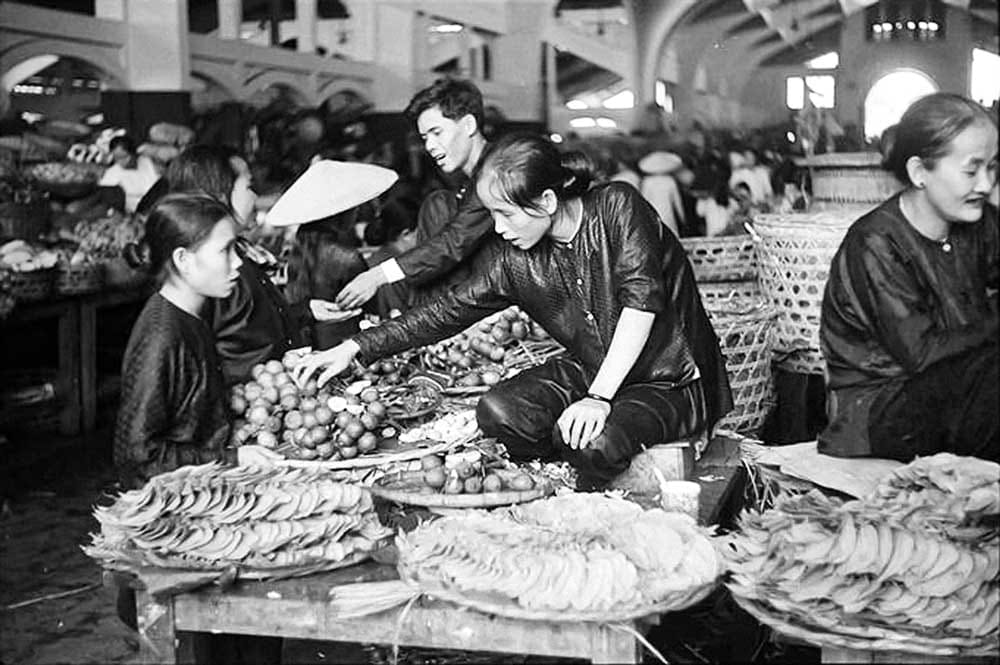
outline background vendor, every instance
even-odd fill
[[[380,286],[404,281],[416,289],[416,301],[425,300],[463,281],[469,273],[470,259],[492,233],[492,225],[488,215],[474,192],[469,179],[486,145],[482,131],[484,116],[482,94],[471,82],[453,79],[442,79],[415,95],[407,107],[406,114],[414,120],[426,151],[445,174],[457,178],[457,192],[436,192],[421,205],[417,227],[416,247],[373,266],[356,277],[337,295],[336,301],[343,310],[360,307],[373,298]]]
[[[999,454],[997,289],[1000,266],[997,213],[986,201],[997,180],[997,119],[981,105],[957,95],[940,93],[917,100],[904,114],[896,128],[887,163],[906,188],[852,225],[833,260],[822,306],[821,342],[829,373],[829,392],[833,407],[831,424],[819,436],[820,451],[837,456],[873,456],[903,461],[944,451],[993,459]]]
[[[117,136],[110,141],[109,148],[114,163],[106,169],[98,184],[102,187],[119,187],[124,193],[124,211],[131,213],[135,212],[141,199],[159,180],[160,174],[152,160],[147,155],[138,155],[133,140],[127,136]]]
[[[345,370],[358,355],[365,361],[448,338],[489,314],[517,303],[569,352],[497,385],[481,398],[476,412],[482,432],[505,443],[513,459],[563,457],[579,470],[581,489],[601,487],[623,471],[642,447],[697,435],[709,429],[731,406],[731,396],[718,341],[702,307],[686,255],[676,236],[665,231],[655,212],[632,186],[614,183],[590,189],[593,174],[576,154],[561,156],[552,143],[532,135],[505,136],[487,150],[476,183],[477,194],[489,210],[502,240],[493,241],[468,281],[427,304],[360,334],[332,349],[307,358],[295,371],[300,382],[320,369],[320,384]]]

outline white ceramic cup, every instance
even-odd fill
[[[679,512],[688,515],[697,522],[699,515],[700,486],[696,482],[677,480],[668,480],[661,483],[661,507],[668,512]]]

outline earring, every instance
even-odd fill
[[[915,182],[914,185],[917,189],[922,189],[925,187],[925,183],[921,181],[922,182]]]

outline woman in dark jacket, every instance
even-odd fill
[[[995,117],[975,102],[953,94],[939,93],[917,100],[897,124],[887,164],[906,188],[852,225],[833,260],[824,297],[821,320],[821,343],[828,370],[828,389],[834,412],[831,422],[818,438],[821,451],[838,456],[871,456],[909,461],[915,456],[945,451],[994,459],[1000,452],[1000,443],[997,294],[1000,271],[997,212],[986,201],[997,179],[997,127]]]
[[[625,469],[641,448],[705,432],[731,408],[731,397],[718,341],[702,307],[684,250],[674,235],[664,232],[655,212],[631,186],[615,183],[589,189],[592,175],[573,154],[561,157],[552,143],[532,135],[510,135],[497,141],[485,154],[476,181],[477,192],[504,241],[493,242],[467,282],[435,301],[358,335],[335,348],[312,356],[295,369],[299,381],[321,369],[320,383],[343,371],[359,355],[366,361],[449,337],[491,313],[517,303],[569,352],[497,385],[480,400],[477,413],[482,431],[501,440],[515,459],[559,455],[578,468],[582,488],[601,487]]]

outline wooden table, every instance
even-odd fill
[[[176,663],[176,631],[216,632],[329,641],[392,644],[407,646],[584,658],[596,663],[642,663],[641,647],[633,635],[598,624],[578,622],[559,623],[510,619],[470,610],[445,601],[420,599],[404,614],[402,607],[358,619],[341,619],[334,615],[328,602],[330,591],[338,585],[397,578],[395,568],[370,562],[328,573],[280,581],[243,581],[225,590],[216,587],[204,588],[157,600],[138,588],[138,613],[144,663]],[[702,486],[701,523],[713,524],[726,517],[742,487],[738,440],[718,437],[695,465],[692,479]],[[659,621],[658,615],[627,623],[640,634]]]
[[[3,324],[5,328],[26,327],[54,320],[58,326],[56,395],[61,404],[59,429],[62,434],[71,435],[93,431],[96,424],[97,400],[97,371],[96,367],[98,318],[100,309],[122,305],[139,303],[147,299],[150,293],[148,288],[134,290],[106,290],[98,293],[75,296],[56,296],[49,300],[33,303],[19,303]]]
[[[224,591],[217,586],[155,600],[141,589],[137,590],[138,623],[142,646],[142,663],[176,663],[177,654],[176,631],[216,632],[339,642],[395,644],[403,646],[586,658],[595,663],[642,663],[641,648],[633,635],[601,624],[578,622],[564,623],[510,619],[463,608],[450,602],[421,598],[408,609],[400,607],[360,618],[341,619],[330,609],[330,591],[340,585],[397,578],[395,567],[369,562],[332,572],[279,581],[241,582]],[[626,623],[639,632],[658,621],[656,616]]]

